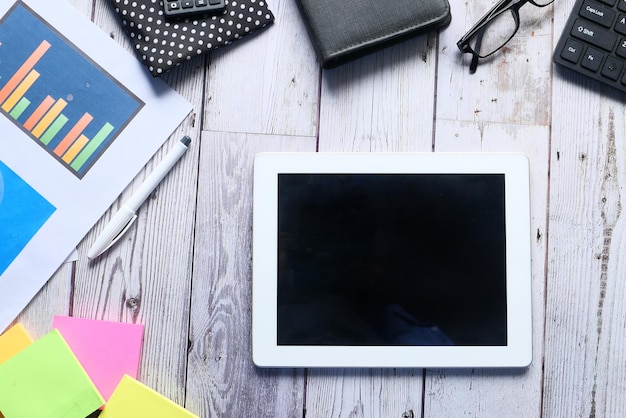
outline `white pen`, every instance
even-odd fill
[[[136,212],[144,201],[147,199],[157,186],[169,172],[183,155],[191,142],[191,138],[186,136],[174,145],[172,149],[146,179],[136,192],[124,203],[120,209],[106,226],[94,243],[88,252],[88,258],[93,259],[97,257],[107,250],[119,240],[130,227],[137,218]]]

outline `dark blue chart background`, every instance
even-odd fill
[[[78,120],[88,111],[94,118],[83,133],[91,139],[107,122],[114,126],[114,130],[81,169],[76,174],[81,178],[138,112],[143,107],[143,103],[73,45],[44,22],[35,13],[19,1],[0,22],[0,89],[4,86],[13,75],[44,40],[52,45],[33,69],[42,74],[25,95],[31,103],[24,113],[15,122],[7,113],[1,112],[21,127],[24,122],[48,94],[56,100],[63,99],[69,103],[62,112],[69,120],[51,143],[46,146],[32,136],[38,143],[51,152]],[[69,166],[52,154],[54,158],[73,171]]]

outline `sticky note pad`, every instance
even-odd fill
[[[24,349],[32,343],[32,340],[23,325],[18,323],[9,329],[0,336],[0,364],[4,363],[7,360]]]
[[[82,367],[59,332],[53,330],[5,362],[0,365],[0,409],[7,418],[15,417],[46,418],[55,417],[78,418],[87,416],[102,406],[104,401]]]
[[[66,341],[105,400],[108,400],[116,387],[125,374],[135,378],[137,377],[142,345],[144,325],[122,323],[118,322],[77,318],[64,316],[55,316],[53,320],[53,328],[58,330]]]
[[[150,388],[129,376],[124,376],[98,418],[183,418],[198,417],[172,401]]]

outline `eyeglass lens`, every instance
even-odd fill
[[[469,40],[469,45],[473,52],[481,58],[484,58],[492,54],[508,42],[516,32],[518,27],[516,19],[513,10],[507,10],[498,15],[488,22]]]

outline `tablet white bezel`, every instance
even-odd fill
[[[254,169],[253,228],[253,265],[252,346],[253,362],[260,367],[504,367],[524,367],[530,364],[532,357],[532,340],[529,166],[528,159],[523,154],[451,153],[261,153],[256,156]],[[365,173],[424,174],[505,174],[505,189],[507,296],[507,346],[286,346],[277,344],[277,320],[278,176],[282,173],[306,173],[361,174]]]

